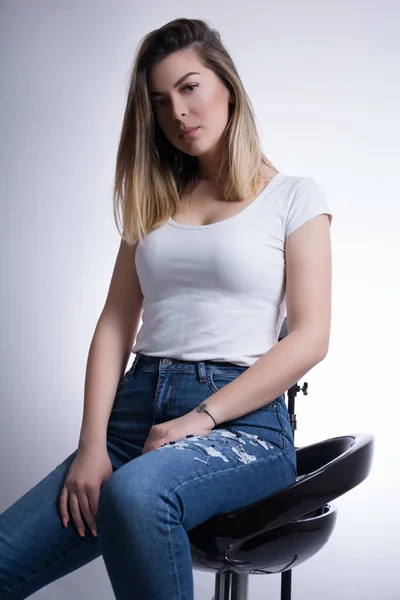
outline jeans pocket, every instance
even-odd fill
[[[207,374],[207,383],[210,390],[214,393],[218,391],[231,382],[237,377],[239,376],[239,373],[228,373],[224,374],[220,373],[213,373],[211,372]]]

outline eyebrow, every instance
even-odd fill
[[[188,77],[195,74],[200,75],[202,75],[200,73],[196,72],[189,72],[183,76],[175,83],[173,87],[175,88],[177,87]],[[150,92],[149,96],[156,96],[163,95],[161,92]]]

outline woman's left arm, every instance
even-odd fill
[[[287,237],[285,245],[286,279],[287,336],[268,351],[244,372],[207,399],[207,407],[217,424],[235,419],[268,404],[290,388],[327,355],[329,344],[331,320],[332,260],[329,218],[327,214],[322,214],[310,219]],[[195,409],[183,417],[208,419],[213,428],[214,424],[206,413],[196,413]]]

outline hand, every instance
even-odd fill
[[[64,526],[67,526],[69,520],[68,509],[68,498],[72,516],[81,537],[85,536],[85,526],[82,519],[81,511],[94,536],[97,536],[95,518],[98,508],[98,500],[101,487],[113,473],[112,466],[107,450],[106,446],[96,447],[84,450],[78,448],[77,454],[69,469],[60,497],[59,502],[60,513],[64,522]]]
[[[159,424],[155,425],[151,428],[147,439],[142,450],[142,454],[158,448],[165,443],[182,439],[191,434],[201,436],[206,435],[214,428],[214,423],[209,415],[206,412],[198,413],[194,410],[189,413],[178,418]]]

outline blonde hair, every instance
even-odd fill
[[[231,57],[221,42],[220,34],[202,20],[181,18],[172,21],[146,35],[139,46],[130,78],[129,89],[117,154],[113,198],[114,220],[123,239],[131,246],[135,244],[177,212],[182,194],[190,184],[195,185],[199,172],[198,159],[182,152],[169,142],[156,121],[147,87],[148,72],[173,52],[190,49],[196,52],[201,62],[218,76],[234,96],[234,104],[229,104],[230,116],[221,141],[226,149],[215,180],[224,200],[237,201],[256,195],[263,165],[267,165],[278,172],[261,151],[252,106]],[[122,213],[121,230],[119,226],[119,212]]]

